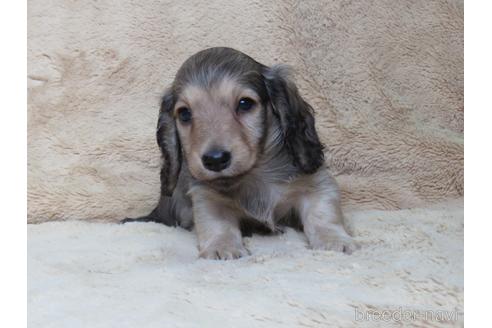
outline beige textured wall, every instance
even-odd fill
[[[265,64],[288,63],[296,69],[296,78],[303,95],[317,110],[317,125],[323,141],[327,146],[327,162],[342,187],[344,205],[348,207],[388,209],[417,206],[449,198],[461,197],[463,193],[463,2],[458,0],[306,1],[80,1],[58,0],[47,2],[28,0],[28,222],[62,219],[112,219],[145,214],[157,203],[159,190],[159,152],[153,137],[160,96],[181,63],[194,52],[210,46],[229,46],[244,51]]]

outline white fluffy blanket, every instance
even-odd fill
[[[392,211],[360,211],[347,213],[348,220],[363,248],[350,256],[333,252],[308,250],[303,235],[292,230],[278,236],[245,238],[245,243],[253,255],[234,261],[197,260],[196,237],[190,232],[153,223],[136,223],[125,225],[77,222],[54,222],[28,226],[28,318],[30,327],[208,327],[350,327],[356,324],[364,326],[463,326],[463,212],[461,202],[443,204],[432,208]],[[395,321],[376,320],[382,312],[395,313]],[[398,314],[406,311],[414,316],[409,319],[398,319]]]

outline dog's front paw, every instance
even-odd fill
[[[311,244],[313,249],[328,250],[346,253],[347,254],[351,254],[356,250],[360,249],[360,245],[351,238],[335,238],[322,243]]]
[[[328,230],[317,231],[317,233],[309,239],[310,244],[313,249],[322,250],[328,250],[346,253],[346,254],[350,254],[359,249],[360,249],[360,245],[351,237],[345,233],[341,233],[335,230]]]
[[[244,246],[243,246],[241,242],[237,243],[225,242],[220,240],[204,248],[200,251],[199,256],[201,258],[208,259],[223,260],[227,260],[236,259],[250,254]]]

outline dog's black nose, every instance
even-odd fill
[[[202,155],[202,162],[205,167],[209,170],[217,172],[221,171],[229,167],[231,160],[231,156],[230,152],[221,150],[212,150]]]

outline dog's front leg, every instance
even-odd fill
[[[301,201],[299,211],[303,225],[304,232],[312,248],[317,249],[331,250],[344,252],[349,254],[360,247],[358,245],[346,231],[343,222],[343,217],[339,202],[338,191],[334,190],[322,190],[313,194],[304,196]]]
[[[211,191],[200,188],[200,192],[192,192],[194,222],[199,244],[199,256],[203,258],[212,259],[221,259],[225,260],[238,258],[249,254],[242,242],[241,232],[239,226],[239,217],[236,209],[230,206],[230,202]]]

